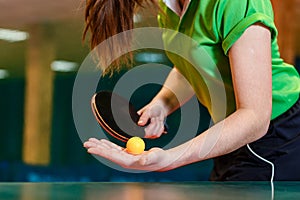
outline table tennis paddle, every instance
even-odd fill
[[[144,128],[137,125],[140,116],[137,114],[137,110],[131,102],[125,98],[117,94],[110,91],[101,91],[97,93],[92,97],[91,104],[92,110],[97,120],[100,125],[105,131],[116,139],[123,142],[127,142],[131,137],[135,136],[144,137]],[[165,123],[165,133],[167,130],[167,126]],[[119,126],[121,121],[123,127]],[[113,103],[114,109],[112,109],[112,101]],[[149,122],[144,126],[146,126],[151,122]],[[115,112],[117,115],[113,116]],[[120,121],[116,121],[116,117],[118,120]]]

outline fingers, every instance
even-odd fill
[[[147,112],[141,112],[141,116],[139,113],[138,111],[138,113],[140,116],[138,123],[139,126],[145,126],[150,119],[150,117],[149,112],[145,111]]]
[[[160,111],[145,109],[147,108],[144,108],[139,111],[142,115],[141,115],[139,120],[138,123],[139,126],[147,126],[145,129],[145,138],[156,138],[161,136],[163,134],[161,133],[166,133],[164,129],[164,117],[163,113],[160,113]],[[150,124],[148,124],[148,121],[150,121]]]
[[[111,146],[107,144],[102,141],[92,138],[90,139],[84,143],[84,147],[87,148],[88,153],[89,153],[101,156],[105,158],[108,158],[109,152],[115,151],[118,149],[114,150],[110,147]]]
[[[137,112],[140,116],[138,123],[139,126],[147,126],[145,129],[145,138],[155,138],[160,137],[163,133],[165,134],[166,132],[164,124],[165,117],[167,116],[166,109],[164,105],[161,101],[156,101],[147,105],[141,109]],[[148,123],[150,120],[150,124]]]
[[[154,119],[151,119],[151,123],[145,128],[145,138],[156,138],[161,136],[164,131],[164,122],[161,120],[156,118],[152,118]]]
[[[121,151],[125,149],[119,146],[114,143],[111,142],[107,140],[102,139],[104,140],[100,140],[104,143],[103,144],[107,145],[112,148],[114,148],[118,150],[122,150]]]
[[[138,115],[140,115],[146,110],[147,106],[146,106],[142,108],[138,111],[137,112]]]
[[[90,138],[90,139],[82,145],[86,148],[87,148],[89,153],[97,154],[98,155],[102,156],[106,156],[105,153],[111,151],[123,151],[123,148],[109,141],[102,139],[104,140],[99,140],[94,138]]]

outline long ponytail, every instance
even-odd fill
[[[128,30],[133,29],[134,23],[133,19],[136,7],[141,6],[144,2],[150,3],[150,2],[155,4],[155,0],[86,0],[85,17],[85,27],[83,35],[83,41],[86,37],[89,30],[91,34],[90,41],[90,45],[91,49],[96,48],[100,43],[117,34]],[[131,36],[127,34],[121,34],[117,40],[112,40],[104,51],[98,52],[98,56],[103,59],[101,59],[99,64],[104,73],[112,73],[113,71],[117,71],[123,66],[129,65],[132,59],[132,53],[130,52],[126,55],[120,57],[113,61],[109,67],[105,69],[101,67],[101,66],[106,66],[109,59],[114,55],[118,55],[121,49],[126,49],[130,47],[131,41]]]

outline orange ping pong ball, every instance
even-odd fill
[[[131,138],[127,141],[126,145],[126,149],[128,153],[138,155],[136,154],[140,154],[144,151],[145,147],[145,144],[142,138],[138,137],[135,137],[137,136]]]

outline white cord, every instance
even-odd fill
[[[272,169],[271,178],[270,180],[271,184],[271,189],[272,195],[271,199],[273,200],[274,198],[274,187],[273,183],[274,175],[274,164],[270,161],[260,156],[256,153],[250,148],[249,144],[247,144],[247,148],[248,148],[250,152],[258,158],[267,163],[271,165]]]

